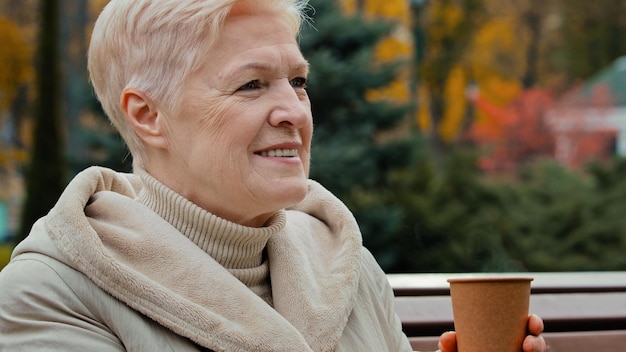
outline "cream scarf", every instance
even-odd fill
[[[218,218],[204,211],[147,177],[145,185],[138,176],[121,174],[106,169],[93,167],[76,176],[44,221],[50,237],[71,266],[83,273],[99,286],[134,309],[173,331],[207,348],[220,351],[333,351],[342,334],[355,301],[359,277],[361,239],[357,224],[343,204],[321,186],[311,181],[306,199],[292,209],[277,214],[266,229],[245,228]],[[269,292],[264,265],[269,267],[273,308],[263,299]],[[266,241],[267,261],[263,261],[259,250]],[[214,240],[227,238],[227,242],[216,244]]]

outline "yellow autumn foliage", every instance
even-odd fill
[[[479,88],[481,96],[487,99],[494,104],[504,106],[519,95],[522,91],[522,84],[517,80],[509,79],[496,75],[488,76],[479,81]]]
[[[375,19],[378,18],[390,19],[398,22],[405,26],[410,26],[411,16],[410,5],[408,0],[366,0],[359,4],[359,2],[355,0],[339,0],[342,10],[347,14],[353,14],[361,9],[367,17]],[[362,8],[358,7],[362,4]]]
[[[0,15],[0,17],[0,49],[0,111],[8,108],[15,97],[17,88],[21,85],[25,83],[33,77],[33,69],[30,63],[32,51],[23,38],[20,31],[19,27]]]
[[[444,142],[449,143],[454,142],[461,132],[463,125],[463,121],[467,106],[467,101],[465,97],[465,93],[468,82],[466,72],[462,66],[456,65],[451,71],[447,78],[444,90],[444,98],[446,102],[446,106],[444,111],[444,115],[438,127],[438,131],[440,136]]]
[[[415,119],[420,130],[426,133],[430,133],[432,129],[433,123],[430,112],[430,95],[428,89],[424,86],[420,85],[417,89],[416,94],[416,99],[418,103],[418,109],[416,113]]]
[[[1,269],[9,263],[11,254],[13,250],[13,246],[12,246],[8,244],[4,244],[0,245],[0,269]]]
[[[509,79],[519,79],[523,73],[525,60],[525,50],[524,39],[516,28],[515,21],[511,18],[494,18],[487,22],[477,31],[468,54],[468,61],[475,79],[480,81],[492,76],[498,76]]]
[[[89,5],[89,10],[88,8],[89,13],[98,15],[104,7],[109,1],[110,0],[89,0],[88,7]]]
[[[376,50],[376,57],[379,61],[384,62],[390,62],[398,59],[399,58],[407,58],[411,55],[413,48],[410,39],[403,38],[399,38],[399,36],[392,36],[384,39],[377,45]]]
[[[431,1],[428,8],[428,13],[427,18],[430,20],[426,24],[428,31],[427,36],[431,38],[431,42],[436,43],[442,39],[448,37],[453,34],[459,24],[463,21],[464,15],[462,7],[455,2],[445,1]]]
[[[390,19],[397,21],[402,25],[406,26],[410,25],[410,10],[408,1],[404,0],[387,0],[383,1],[377,0],[366,0],[364,5],[366,13],[375,15],[376,17]]]
[[[373,101],[386,100],[394,102],[404,103],[408,101],[410,96],[410,91],[408,86],[408,82],[399,79],[392,82],[387,86],[382,88],[377,89],[366,92],[366,99],[369,101]]]
[[[431,116],[428,107],[429,95],[419,91],[420,110],[416,117],[422,130],[429,133],[436,132],[444,143],[453,143],[463,131],[468,103],[466,92],[470,80],[476,83],[483,98],[497,106],[504,106],[520,94],[521,90],[520,78],[524,73],[526,37],[520,32],[517,18],[499,13],[498,16],[489,15],[486,21],[480,21],[480,27],[473,34],[468,46],[462,55],[457,58],[458,62],[446,73],[442,95],[444,103],[442,116],[436,118]],[[431,63],[435,63],[446,58],[450,49],[443,46],[453,38],[466,15],[460,3],[455,1],[442,0],[429,3],[425,18],[426,52]],[[481,111],[477,111],[476,119],[481,123],[489,123],[489,117],[484,115]],[[426,86],[421,90],[426,91],[430,87]],[[436,65],[428,69],[437,69]]]
[[[520,78],[524,70],[524,55],[525,51],[524,38],[519,32],[514,18],[499,16],[488,21],[477,31],[468,54],[468,61],[474,77],[479,87],[480,95],[492,105],[504,107],[521,93],[522,89]],[[491,124],[491,118],[479,110],[476,115],[476,124]]]
[[[423,132],[431,132],[435,128],[444,143],[454,143],[462,132],[464,125],[464,119],[468,103],[466,97],[466,91],[468,83],[468,77],[465,68],[461,65],[456,65],[451,71],[446,80],[444,90],[445,107],[442,119],[439,121],[437,126],[433,126],[433,122],[430,111],[430,95],[426,86],[419,86],[417,99],[420,103],[416,118],[418,125]]]
[[[404,61],[408,63],[413,54],[414,46],[411,31],[411,13],[409,0],[388,0],[384,1],[376,0],[366,0],[359,4],[356,0],[340,0],[342,10],[347,14],[353,14],[361,10],[368,19],[374,21],[382,19],[394,21],[397,25],[394,31],[378,43],[375,49],[375,57],[377,62],[384,63],[398,61]],[[366,97],[369,101],[384,100],[405,103],[409,101],[410,97],[410,68],[406,67],[398,72],[398,78],[387,86],[382,88],[368,91]],[[362,4],[362,8],[358,7]]]

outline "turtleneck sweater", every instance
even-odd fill
[[[203,209],[172,190],[149,174],[142,171],[140,176],[144,185],[138,196],[137,201],[147,206],[214,259],[234,276],[270,305],[272,305],[272,299],[268,260],[264,253],[268,240],[284,228],[286,219],[285,211],[280,211],[270,218],[264,227],[258,228],[242,226],[219,217]]]

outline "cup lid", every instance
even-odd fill
[[[470,283],[475,282],[473,283],[480,282],[508,282],[527,281],[529,282],[535,279],[531,277],[505,276],[483,276],[485,277],[477,276],[474,277],[466,277],[450,278],[446,280],[450,283]]]

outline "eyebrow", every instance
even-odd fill
[[[279,70],[279,66],[275,64],[269,64],[257,62],[251,62],[235,68],[228,73],[233,74],[237,74],[241,72],[252,70],[261,71],[272,71]],[[308,74],[310,65],[308,61],[305,60],[295,65],[290,65],[289,70],[292,71],[306,71]]]

